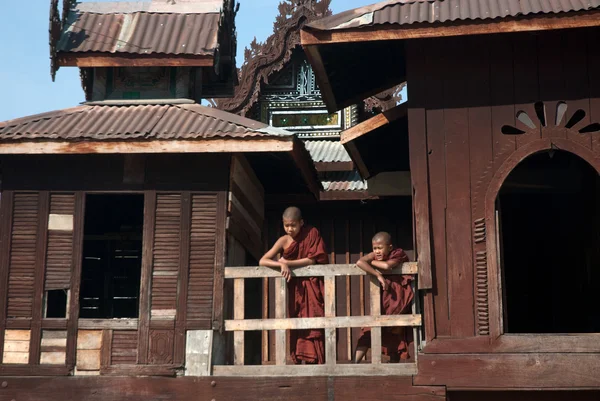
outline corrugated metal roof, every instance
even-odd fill
[[[317,141],[305,140],[304,143],[314,162],[351,162],[352,160],[349,154],[338,139],[334,141]]]
[[[80,3],[70,12],[57,47],[58,52],[92,52],[146,54],[201,55],[213,55],[218,45],[218,37],[220,17],[220,8],[215,13],[215,1],[200,3],[205,11],[212,11],[203,13],[191,11],[187,13],[177,12],[130,11],[144,9],[143,4],[150,6],[154,3],[128,3],[116,2],[112,11],[107,5],[113,3]],[[163,3],[162,8],[169,9]]]
[[[322,185],[325,191],[365,191],[368,189],[367,182],[361,178],[359,173],[356,171],[351,171],[347,172],[329,172],[324,174],[321,178]]]
[[[127,106],[85,105],[12,120],[0,123],[0,141],[37,140],[93,140],[97,141],[134,139],[141,140],[164,139],[162,140],[221,138],[241,139],[246,138],[293,138],[294,134],[287,131],[271,127],[261,123],[213,108],[195,104],[174,104],[170,105],[133,105]]]
[[[379,3],[343,12],[308,24],[310,28],[321,30],[332,30],[356,28],[368,26],[387,24],[403,25],[415,23],[447,23],[455,21],[474,20],[481,20],[532,15],[537,14],[554,14],[600,9],[600,0],[389,0]]]

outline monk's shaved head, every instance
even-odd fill
[[[379,242],[380,242],[387,245],[391,245],[392,243],[392,238],[390,234],[386,232],[378,232],[372,239],[372,243]]]
[[[288,220],[292,220],[299,221],[303,219],[302,216],[301,210],[297,207],[288,207],[283,213],[283,219]]]

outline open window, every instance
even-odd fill
[[[532,155],[519,164],[507,178],[500,191],[497,200],[497,225],[499,232],[499,260],[503,277],[504,333],[587,333],[600,332],[600,311],[597,307],[597,295],[600,291],[600,209],[599,179],[597,172],[585,161],[570,152],[552,150]]]
[[[142,255],[142,244],[144,205],[144,196],[137,194],[98,194],[86,195],[82,276],[80,302],[80,318],[99,318],[103,319],[122,318],[137,318],[139,313],[139,301]]]

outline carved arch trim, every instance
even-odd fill
[[[489,335],[495,338],[504,334],[502,315],[503,308],[502,301],[502,287],[500,265],[498,261],[499,252],[496,231],[495,205],[498,193],[509,174],[523,161],[530,156],[537,153],[553,149],[567,151],[584,160],[600,174],[600,155],[585,147],[570,140],[553,138],[551,139],[540,139],[523,146],[513,152],[505,161],[495,173],[488,186],[485,199],[485,222],[487,238],[486,244],[487,262],[487,297],[489,304]]]

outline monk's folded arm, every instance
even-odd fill
[[[376,269],[372,267],[370,263],[362,259],[358,261],[356,265],[361,269],[367,273],[373,275],[377,277],[382,276],[380,272]]]
[[[396,267],[400,264],[400,261],[396,260],[390,260],[388,261],[372,261],[371,264],[372,266],[385,271],[390,270],[391,270]]]
[[[283,248],[282,243],[282,239],[280,238],[268,252],[260,259],[259,264],[261,266],[273,268],[281,268],[281,263],[273,260],[279,252],[281,252]]]
[[[315,260],[308,258],[304,258],[296,260],[288,261],[287,262],[288,266],[291,268],[298,268],[303,267],[310,266],[315,264]]]

